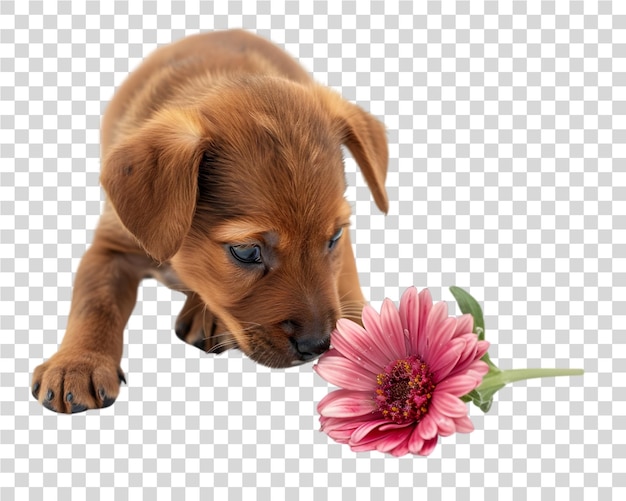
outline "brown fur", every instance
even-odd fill
[[[357,161],[380,209],[386,212],[388,204],[384,187],[387,165],[387,148],[384,127],[373,117],[325,87],[315,84],[298,64],[275,45],[241,30],[195,35],[153,52],[119,89],[110,104],[102,122],[102,183],[108,199],[93,241],[78,269],[66,335],[57,353],[34,371],[33,394],[47,407],[58,412],[74,412],[113,404],[124,376],[119,366],[123,348],[123,330],[135,303],[138,285],[143,278],[154,277],[188,296],[175,326],[178,336],[204,350],[217,352],[236,347],[261,364],[279,368],[309,361],[328,348],[330,332],[341,315],[358,318],[363,303],[348,231],[350,208],[344,197],[345,183],[341,147],[345,144]],[[234,259],[231,246],[259,245],[263,263],[243,264]],[[332,249],[329,241],[342,227],[347,229]]]

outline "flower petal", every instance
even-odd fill
[[[418,428],[420,436],[425,441],[437,436],[438,429],[435,421],[429,413],[418,423],[417,429]]]
[[[406,427],[393,432],[389,432],[384,435],[381,439],[377,441],[376,450],[382,452],[387,453],[395,449],[402,444],[406,444],[410,435],[412,431],[412,427]]]
[[[374,343],[381,351],[385,351],[386,356],[388,360],[387,362],[396,360],[406,357],[406,352],[404,334],[398,320],[398,324],[399,328],[395,331],[384,324],[382,317],[371,306],[366,305],[363,310],[362,319],[364,327],[370,337],[370,341]],[[398,315],[394,305],[390,301],[386,300],[384,304],[389,302],[396,316]]]
[[[452,435],[456,431],[456,427],[454,419],[453,419],[438,412],[437,408],[431,404],[428,413],[437,425],[438,430],[438,434],[442,436],[448,436]]]
[[[410,339],[417,338],[419,327],[420,316],[419,315],[419,296],[418,296],[416,287],[409,287],[404,292],[400,300],[399,313],[403,329],[408,331]],[[411,344],[410,349],[414,348]]]
[[[401,425],[395,424],[384,418],[379,418],[371,420],[370,422],[364,423],[356,429],[351,438],[351,443],[354,444],[365,441],[370,441],[366,439],[367,435],[383,426],[392,424],[396,428],[401,427]],[[381,430],[384,432],[389,430]]]
[[[448,367],[448,372],[440,371],[437,375],[440,380],[458,374],[464,373],[469,365],[474,359],[476,348],[477,336],[474,334],[465,334],[453,339],[453,342],[457,343],[460,350],[458,359],[455,365],[451,367]]]
[[[386,335],[387,343],[387,348],[392,355],[397,359],[406,358],[408,354],[407,352],[404,332],[398,311],[391,300],[385,299],[382,306],[380,316],[381,326]]]
[[[444,380],[438,383],[436,387],[437,392],[441,391],[448,393],[457,397],[461,397],[467,394],[476,388],[476,386],[481,383],[473,376],[465,374],[460,374],[450,377],[448,377]]]
[[[470,367],[469,369],[475,371],[481,375],[481,376],[485,376],[489,371],[489,367],[487,363],[481,360],[476,360]]]
[[[441,322],[434,332],[429,334],[430,337],[428,347],[428,351],[425,355],[425,358],[431,360],[435,360],[440,357],[442,353],[448,349],[448,343],[452,340],[456,324],[456,318],[451,317]]]
[[[454,337],[473,332],[474,320],[471,314],[465,314],[457,317],[457,325],[455,330]]]
[[[438,412],[446,416],[453,418],[459,418],[467,415],[468,411],[466,404],[457,397],[445,392],[435,391],[432,398],[431,407],[435,407]]]
[[[336,349],[332,349],[324,354],[313,368],[317,374],[330,383],[345,389],[360,391],[375,391],[377,387],[376,375],[366,369],[362,366],[350,360],[339,353]]]
[[[371,392],[367,392],[339,389],[330,393],[323,398],[318,405],[317,410],[320,415],[330,417],[353,417],[366,415],[376,410],[376,405],[372,397]]]
[[[382,350],[383,346],[377,345],[372,338],[363,327],[349,320],[342,318],[337,321],[336,328],[331,335],[331,343],[342,355],[365,368],[367,370],[373,373],[380,373],[390,361],[388,356]]]
[[[469,433],[474,430],[474,426],[470,418],[467,415],[460,418],[456,418],[455,420],[456,429],[457,433]]]
[[[454,317],[450,317],[444,319],[434,327],[434,329],[428,333],[429,338],[428,343],[428,353],[423,354],[426,358],[437,357],[441,352],[441,351],[453,337],[457,323],[457,319]]]
[[[400,457],[405,455],[409,453],[409,450],[407,441],[405,439],[405,441],[401,443],[395,448],[389,451],[390,454],[396,457]]]
[[[485,341],[477,341],[477,336],[474,334],[466,334],[454,339],[464,339],[467,343],[454,369],[450,372],[450,376],[460,373],[464,373],[468,371],[470,366],[484,355],[489,347],[489,343]]]
[[[346,444],[348,443],[353,430],[349,429],[327,429],[329,430],[324,429],[323,431],[331,438],[335,441],[342,444]]]
[[[432,336],[435,331],[441,322],[448,318],[448,311],[447,302],[442,301],[433,305],[431,310],[428,316],[423,332],[427,335],[429,345],[433,342]]]
[[[408,441],[408,448],[410,453],[414,454],[418,454],[422,448],[424,443],[424,439],[422,438],[420,433],[418,430],[418,426],[415,426],[412,431],[412,433]]]
[[[419,304],[419,311],[418,315],[419,319],[419,327],[417,333],[410,333],[414,336],[413,340],[414,354],[420,356],[425,352],[427,344],[426,325],[428,319],[433,305],[431,296],[428,289],[424,289],[418,294]]]
[[[380,423],[377,425],[368,424],[360,427],[352,436],[349,442],[350,446],[357,447],[371,445],[377,450],[383,452],[387,452],[395,448],[401,443],[407,441],[412,430],[412,425],[395,425],[393,429],[388,429],[384,430],[380,429]],[[386,424],[389,421],[383,420]]]
[[[321,427],[321,431],[325,432],[329,436],[336,441],[340,443],[347,443],[354,432],[354,430],[366,422],[372,420],[372,416],[366,415],[366,416],[343,418],[337,418],[321,416],[320,419]]]
[[[482,341],[478,341],[477,346],[476,354],[476,358],[480,359],[481,358],[486,354],[491,344],[487,341],[483,340]]]
[[[438,359],[427,359],[426,362],[434,376],[434,380],[436,384],[444,379],[457,364],[465,346],[465,343],[462,338],[456,338],[451,340],[441,354]]]
[[[438,436],[424,442],[424,444],[422,448],[419,452],[420,455],[425,456],[430,455],[435,448],[437,444],[438,440]]]

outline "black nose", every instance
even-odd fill
[[[317,336],[311,337],[293,337],[289,338],[293,346],[301,359],[306,362],[314,359],[328,350],[330,346],[330,337],[328,336],[321,337]]]

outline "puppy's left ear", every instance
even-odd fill
[[[176,253],[190,228],[197,202],[199,166],[207,143],[199,117],[191,111],[176,110],[172,111],[163,111],[143,125],[139,130],[112,147],[103,160],[100,180],[109,200],[123,224],[135,237],[147,253],[160,262],[166,261]]]
[[[388,149],[386,131],[384,125],[373,116],[357,106],[346,101],[337,94],[325,88],[321,88],[326,94],[326,102],[330,104],[330,110],[334,117],[338,121],[343,143],[349,150],[359,166],[377,205],[380,210],[387,214],[389,206],[388,198],[385,187],[385,182],[388,165]]]

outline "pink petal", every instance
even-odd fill
[[[396,330],[385,323],[382,317],[384,315],[379,315],[371,306],[366,305],[363,310],[362,319],[364,327],[370,337],[370,340],[383,351],[385,351],[388,362],[406,357],[406,351],[404,338],[404,334],[398,320],[398,325]],[[399,316],[392,302],[386,299],[383,305],[383,313],[385,310],[385,304],[390,304],[393,310],[391,313]]]
[[[313,368],[318,375],[332,384],[348,390],[365,391],[375,391],[377,387],[376,375],[375,375],[360,365],[346,358],[334,349],[332,349],[324,354]]]
[[[402,444],[406,444],[410,435],[412,431],[412,427],[405,427],[394,432],[390,432],[376,442],[376,450],[383,452],[389,452],[395,449]]]
[[[483,376],[489,372],[489,368],[487,364],[480,360],[474,360],[470,365],[470,366],[464,369],[463,374],[473,377],[475,377],[478,381],[482,382]]]
[[[480,374],[486,374],[488,371],[488,366],[479,359],[484,355],[485,351],[488,347],[483,344],[484,342],[476,342],[476,337],[473,335],[466,335],[457,339],[467,339],[468,343],[455,368],[451,371],[450,376],[462,373],[466,373],[470,370],[475,370]],[[480,346],[481,351],[477,351]]]
[[[425,353],[427,344],[426,325],[428,319],[433,305],[431,296],[428,289],[423,289],[418,296],[419,315],[418,313],[419,321],[419,328],[417,333],[411,333],[414,337],[414,354],[421,356]]]
[[[425,441],[437,436],[438,427],[435,421],[432,417],[430,413],[429,413],[418,423],[417,428],[421,438]]]
[[[471,433],[474,429],[474,425],[470,419],[467,415],[460,418],[455,418],[456,429],[457,433]]]
[[[417,338],[419,330],[419,322],[420,318],[419,313],[419,296],[418,296],[416,287],[408,287],[402,295],[400,302],[399,313],[403,329],[409,331],[409,338],[412,340]],[[410,349],[414,349],[414,345],[409,345]]]
[[[489,371],[489,367],[487,363],[481,360],[476,360],[470,367],[469,369],[475,371],[482,376],[486,375]]]
[[[425,456],[430,455],[437,445],[438,437],[435,437],[431,439],[426,441],[425,442],[422,448],[419,452],[420,455]]]
[[[373,431],[378,429],[382,425],[389,423],[388,419],[381,418],[375,419],[368,422],[364,423],[355,430],[351,438],[351,444],[357,444],[363,441],[367,442],[370,440],[364,440],[365,437]]]
[[[330,393],[323,398],[318,405],[317,410],[320,415],[330,417],[349,417],[362,416],[370,413],[376,410],[376,405],[372,397],[372,392],[367,392],[339,389]]]
[[[466,404],[457,397],[445,392],[435,391],[431,401],[431,408],[435,407],[438,412],[446,416],[453,418],[459,418],[467,415],[468,410]]]
[[[376,374],[382,372],[384,368],[389,362],[389,356],[382,351],[385,347],[375,343],[373,339],[364,328],[349,320],[342,318],[337,321],[336,327],[331,336],[331,345],[347,358],[360,365],[369,371]]]
[[[469,333],[472,333],[473,331],[474,320],[471,314],[465,314],[457,318],[457,324],[454,336],[458,336]]]
[[[445,379],[437,384],[436,391],[442,391],[458,397],[464,396],[476,388],[477,384],[477,378],[465,374],[459,374]]]
[[[440,323],[448,318],[448,313],[447,302],[442,301],[433,305],[433,306],[429,314],[424,328],[424,332],[428,338],[428,345],[431,345],[434,341],[432,337]]]
[[[428,352],[423,354],[425,358],[436,357],[453,337],[457,323],[457,319],[454,317],[449,317],[444,319],[435,326],[433,330],[429,332]],[[437,303],[441,305],[446,303]]]
[[[323,430],[327,435],[335,441],[341,444],[348,444],[352,431],[350,430],[338,429],[336,430]]]
[[[390,454],[396,457],[400,457],[405,455],[409,453],[409,450],[407,441],[405,439],[405,441],[401,443],[395,448],[389,451]]]
[[[460,354],[459,358],[455,367],[451,370],[449,376],[465,372],[467,368],[475,359],[477,344],[477,336],[474,334],[465,334],[454,339],[457,340],[462,340],[466,343]]]
[[[354,432],[349,442],[350,447],[370,446],[382,452],[387,452],[393,449],[403,442],[408,440],[412,427],[405,425],[395,425],[397,428],[390,430],[382,430],[376,426],[364,425]]]
[[[428,358],[426,361],[430,370],[433,374],[435,382],[436,383],[443,380],[457,364],[465,346],[465,341],[461,338],[456,338],[451,340],[438,358],[434,359]]]
[[[482,341],[478,341],[477,346],[476,354],[476,358],[480,359],[481,358],[486,354],[491,344],[487,341],[483,340]]]
[[[351,430],[351,433],[364,423],[374,419],[370,416],[365,415],[365,416],[345,418],[341,418],[320,416],[321,430],[325,432],[327,431],[340,430]]]
[[[387,343],[387,347],[390,353],[392,353],[396,360],[406,358],[408,354],[407,352],[404,332],[398,311],[391,300],[385,299],[382,306],[380,318],[382,329],[386,333]]]
[[[424,444],[424,440],[421,436],[420,432],[418,430],[418,426],[415,426],[412,431],[412,433],[408,441],[408,448],[410,453],[414,454],[418,454],[422,448]]]
[[[332,418],[320,416],[321,430],[337,442],[347,444],[355,429],[364,423],[372,419],[370,416],[365,416],[350,418]]]
[[[453,419],[438,412],[437,408],[431,405],[429,409],[428,413],[437,425],[438,430],[438,434],[442,436],[450,436],[455,432],[456,428],[455,423]]]
[[[456,325],[456,318],[450,317],[441,322],[434,332],[430,333],[430,337],[427,351],[424,355],[425,358],[429,360],[435,360],[441,356],[444,351],[448,349],[449,342],[453,339],[454,330]]]
[[[375,442],[369,442],[367,443],[355,445],[350,444],[350,449],[354,452],[366,452],[374,450],[376,445]]]

